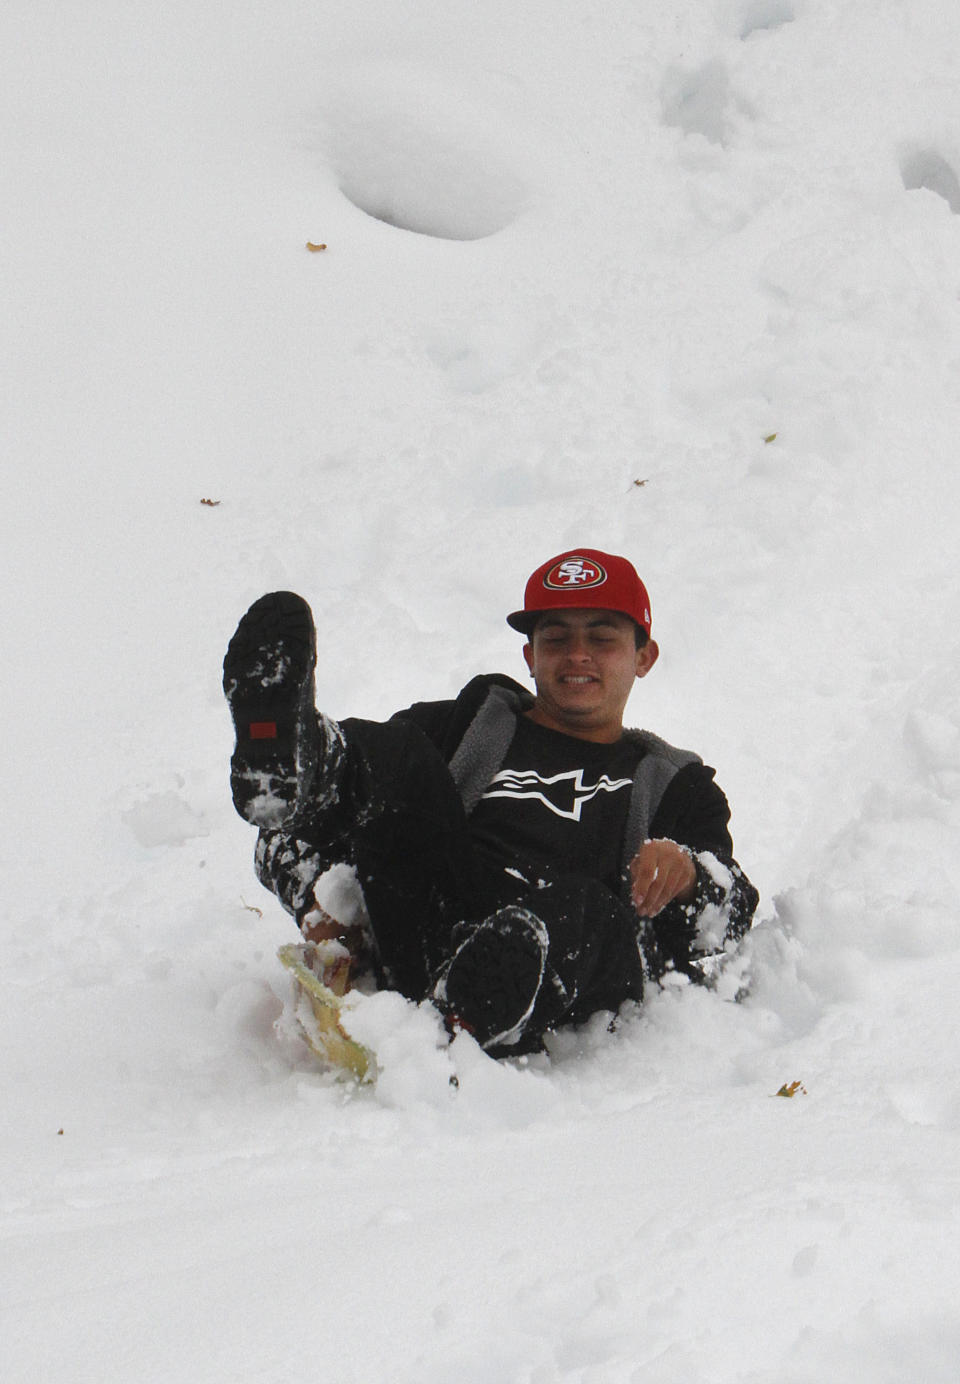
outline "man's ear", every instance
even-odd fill
[[[534,676],[534,651],[532,643],[529,642],[523,646],[523,655],[531,676]]]
[[[659,647],[655,641],[650,638],[642,648],[637,650],[636,665],[636,678],[642,678],[652,669],[659,656]]]

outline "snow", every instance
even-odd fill
[[[64,5],[9,0],[0,16],[5,201],[2,294],[4,745],[0,1369],[4,1380],[279,1381],[299,1377],[482,1384],[792,1384],[955,1380],[960,1338],[957,1218],[960,745],[956,441],[960,419],[960,11],[930,0],[683,0],[668,6],[373,1],[354,9],[322,0]],[[352,1022],[382,1058],[377,1086],[358,1090],[317,1071],[290,1024],[289,980],[274,956],[293,924],[252,877],[252,832],[233,812],[226,778],[232,737],[218,682],[224,645],[249,601],[278,586],[303,591],[318,615],[318,701],[331,715],[383,716],[412,700],[449,695],[478,670],[523,674],[518,638],[504,624],[535,564],[578,542],[630,555],[650,588],[660,663],[636,691],[628,719],[705,755],[732,801],[737,854],[763,894],[759,923],[717,993],[667,986],[609,1033],[603,1020],[553,1039],[549,1056],[494,1064],[466,1036],[438,1049],[436,1016],[385,994],[358,1000]]]

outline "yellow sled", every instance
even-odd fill
[[[342,1000],[348,989],[351,958],[346,949],[336,943],[285,944],[279,948],[278,959],[293,975],[297,993],[296,1015],[305,1039],[317,1056],[326,1064],[349,1073],[358,1081],[373,1081],[377,1075],[372,1053],[348,1035],[341,1025]]]

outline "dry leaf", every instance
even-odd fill
[[[800,1081],[795,1081],[788,1084],[785,1083],[775,1094],[779,1097],[791,1098],[800,1093],[805,1095],[809,1093]]]
[[[313,243],[308,241],[306,244],[307,251],[316,252],[327,250],[327,245],[324,243]]]

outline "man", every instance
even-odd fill
[[[366,932],[378,984],[439,1005],[452,1028],[465,1027],[495,1057],[534,1050],[547,1030],[642,998],[645,974],[657,980],[671,969],[701,980],[701,962],[749,928],[758,895],[733,859],[726,799],[701,759],[643,731],[624,730],[622,718],[631,687],[657,663],[647,590],[631,564],[624,558],[583,547],[548,560],[531,575],[522,608],[506,618],[528,640],[523,651],[536,693],[499,674],[476,677],[452,700],[417,704],[382,723],[352,719],[337,723],[314,710],[315,633],[308,605],[292,592],[273,593],[256,601],[241,621],[224,658],[224,687],[238,736],[230,774],[236,810],[259,829],[256,872],[308,934],[317,911],[312,886],[333,864],[346,861],[356,869],[369,924]]]

